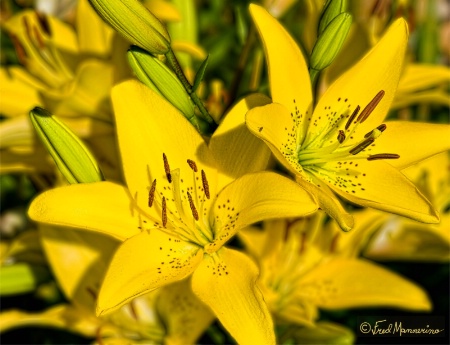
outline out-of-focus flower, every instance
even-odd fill
[[[435,223],[440,219],[432,205],[398,169],[406,167],[427,157],[449,148],[450,126],[393,121],[382,123],[394,97],[398,82],[407,41],[407,24],[401,19],[395,22],[387,33],[369,53],[335,82],[320,99],[312,113],[312,95],[307,67],[301,52],[284,28],[263,9],[251,4],[252,15],[263,40],[268,61],[273,104],[251,109],[246,116],[247,125],[252,132],[267,143],[278,160],[295,175],[297,182],[317,199],[322,209],[335,219],[344,231],[353,227],[353,218],[343,208],[335,193],[353,203],[398,214],[424,222]],[[420,143],[412,149],[411,142]],[[383,160],[389,159],[390,164]]]
[[[339,240],[348,233],[338,232],[334,237],[323,231],[325,214],[320,211],[311,217],[295,220],[280,220],[265,222],[263,230],[251,227],[239,233],[251,254],[256,257],[261,269],[261,275],[258,282],[270,310],[275,316],[275,321],[281,324],[290,323],[312,328],[319,317],[318,309],[333,310],[360,307],[390,307],[416,311],[428,311],[431,307],[430,301],[424,290],[412,282],[386,269],[367,260],[355,257],[347,257],[336,251]]]
[[[271,343],[275,341],[270,316],[259,291],[254,284],[259,270],[245,254],[222,246],[242,227],[263,219],[308,214],[316,211],[316,205],[299,185],[275,173],[259,172],[243,175],[266,168],[269,153],[262,143],[249,133],[244,126],[244,113],[253,106],[267,104],[267,98],[257,95],[244,99],[232,109],[207,145],[195,129],[176,109],[145,86],[135,81],[129,81],[116,86],[113,91],[113,100],[122,159],[128,188],[108,182],[74,185],[52,190],[43,194],[32,203],[29,212],[31,218],[40,222],[78,227],[105,233],[124,241],[115,254],[101,288],[97,308],[99,314],[110,312],[136,297],[172,282],[181,280],[191,275],[193,291],[203,302],[209,306],[233,337],[244,343]],[[60,202],[63,195],[67,203]]]
[[[361,245],[356,247],[351,239],[345,247],[353,247],[367,257],[374,260],[400,260],[434,262],[448,262],[450,258],[450,215],[449,211],[450,199],[450,169],[448,153],[446,152],[426,160],[403,171],[436,206],[440,213],[441,219],[440,225],[427,225],[397,216],[382,213],[371,210],[365,210],[360,213],[355,229],[359,234]]]
[[[28,326],[44,326],[60,328],[96,339],[99,344],[135,343],[168,344],[177,344],[194,343],[213,319],[213,313],[195,297],[186,281],[178,282],[140,297],[107,316],[99,318],[95,316],[95,304],[99,287],[108,263],[120,242],[100,234],[81,232],[71,229],[46,226],[41,226],[39,234],[48,259],[59,285],[71,304],[59,304],[39,313],[31,313],[18,310],[9,310],[0,314],[0,324],[2,332],[14,328]],[[20,253],[15,250],[8,252],[15,260]],[[29,233],[36,235],[36,231]]]
[[[81,138],[90,140],[89,144],[98,147],[99,143],[109,139],[113,130],[109,100],[109,94],[113,81],[113,66],[108,60],[111,53],[110,43],[112,32],[96,15],[87,2],[83,0],[78,3],[77,12],[76,31],[68,25],[50,16],[27,10],[19,13],[5,23],[5,27],[14,41],[21,66],[12,66],[2,67],[0,71],[0,90],[2,97],[0,103],[0,112],[7,117],[0,125],[2,156],[6,158],[2,163],[1,172],[34,171],[47,173],[54,168],[48,164],[45,151],[38,145],[27,113],[36,106],[44,107],[62,118],[63,122]],[[115,151],[114,146],[105,147],[106,152],[96,152],[101,160],[107,162],[107,176],[118,178],[118,171],[114,172],[111,166],[116,164]]]

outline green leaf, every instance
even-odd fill
[[[192,92],[195,92],[203,79],[208,63],[209,59],[209,54],[204,61],[203,61],[196,74],[194,82],[192,89]]]

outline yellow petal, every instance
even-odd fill
[[[416,187],[400,172],[386,162],[380,161],[355,160],[353,165],[350,160],[345,164],[339,165],[335,163],[327,163],[323,165],[324,170],[333,171],[333,174],[325,174],[321,176],[334,191],[344,198],[356,204],[381,210],[397,214],[423,222],[428,223],[435,223],[439,222],[439,217],[435,209]]]
[[[320,208],[324,211],[329,215],[338,223],[342,230],[347,231],[351,230],[354,226],[354,222],[353,218],[344,208],[339,200],[325,183],[318,178],[314,178],[313,182],[308,181],[304,180],[301,176],[297,176],[296,180],[299,185],[313,196]]]
[[[304,170],[298,162],[296,148],[296,142],[295,138],[296,128],[295,123],[287,108],[279,103],[272,103],[267,105],[250,109],[246,116],[246,122],[247,126],[252,133],[260,139],[264,140],[280,163],[295,174],[301,173]]]
[[[167,334],[165,338],[165,344],[172,345],[195,344],[199,338],[210,324],[214,320],[215,316],[209,308],[202,302],[201,302],[193,292],[191,286],[191,280],[188,278],[181,281],[170,284],[160,289],[157,301],[157,307],[158,313],[167,328]]]
[[[112,28],[107,25],[101,19],[90,5],[87,0],[79,0],[77,5],[76,22],[76,28],[77,30],[80,53],[100,55],[100,56],[104,56],[109,53],[113,32]]]
[[[351,330],[341,325],[330,322],[325,321],[321,321],[309,327],[302,327],[295,330],[293,337],[297,343],[302,344],[307,344],[311,345],[315,344],[319,345],[328,344],[350,345],[355,343],[355,336]]]
[[[148,209],[148,196],[153,180],[157,179],[157,186],[167,182],[163,154],[166,154],[168,165],[170,170],[180,169],[180,176],[186,186],[193,186],[192,171],[187,162],[188,159],[193,160],[204,169],[207,175],[212,195],[214,195],[216,186],[216,170],[208,169],[205,164],[209,166],[213,165],[206,145],[202,138],[192,125],[170,104],[144,85],[136,81],[127,81],[113,87],[112,96],[116,119],[119,144],[126,181],[131,194],[144,212],[153,212],[154,208]]]
[[[400,159],[395,159],[388,161],[392,166],[403,169],[436,154],[450,149],[450,126],[441,124],[420,123],[403,121],[394,121],[390,122],[386,122],[387,128],[380,138],[376,141],[376,145],[373,153],[395,153],[400,155]]]
[[[263,8],[254,4],[250,4],[250,12],[262,39],[269,68],[269,75],[272,98],[273,102],[282,104],[287,108],[289,113],[305,116],[311,105],[312,101],[312,94],[310,82],[310,78],[305,60],[298,46],[286,30]],[[277,113],[272,115],[274,120],[278,121]]]
[[[35,144],[36,136],[34,132],[33,134],[34,129],[32,129],[30,121],[29,116],[24,114],[25,115],[18,115],[10,119],[3,120],[0,124],[0,136],[2,139],[0,143],[0,148],[4,148],[12,146],[31,145]]]
[[[116,184],[108,182],[98,182],[100,183],[78,184],[52,189],[40,195],[31,203],[28,214],[32,220],[48,224],[75,227],[85,230],[91,230],[107,234],[120,240],[124,240],[138,233],[139,221],[131,199],[126,188]]]
[[[110,92],[113,81],[113,70],[112,65],[94,60],[86,60],[80,66],[77,71],[76,76],[70,88],[62,92],[58,89],[51,92],[49,90],[45,93],[48,98],[47,102],[55,114],[61,116],[90,116],[105,121],[111,122],[109,99]]]
[[[303,296],[309,296],[320,308],[331,309],[336,309],[360,307],[392,307],[418,311],[431,311],[431,303],[425,291],[414,283],[394,273],[367,261],[352,259],[335,259],[324,263],[304,276],[298,286],[299,293]]]
[[[258,94],[254,94],[245,98],[236,104],[227,114],[211,138],[209,145],[212,154],[216,157],[217,167],[219,171],[219,184],[218,189],[220,189],[236,178],[248,173],[264,170],[268,163],[270,156],[270,151],[265,144],[250,132],[245,125],[245,115],[249,109],[270,103],[270,99],[265,96]]]
[[[113,258],[101,288],[97,306],[97,314],[100,315],[111,312],[138,296],[142,295],[167,284],[181,280],[191,274],[199,264],[203,257],[203,250],[197,246],[168,235],[159,230],[154,229],[149,232],[145,231],[125,241],[119,248]]]
[[[444,85],[450,83],[450,68],[446,66],[426,64],[409,63],[406,67],[403,73],[398,86],[398,93],[410,93],[426,89],[443,84]]]
[[[46,310],[40,313],[29,313],[16,310],[9,310],[0,314],[0,329],[4,331],[18,327],[34,326],[55,327],[63,329],[80,334],[86,337],[95,337],[100,326],[103,334],[115,335],[119,333],[119,330],[112,326],[107,324],[102,320],[97,318],[92,314],[87,313],[85,310],[67,305],[57,305]]]
[[[329,125],[330,117],[335,118],[347,112],[349,116],[358,105],[363,109],[381,90],[385,92],[384,96],[365,122],[359,125],[352,136],[355,140],[360,140],[364,134],[378,126],[384,119],[390,107],[396,91],[402,68],[408,37],[407,25],[404,19],[397,19],[390,27],[386,33],[373,49],[329,87],[318,103],[310,123],[317,123],[317,126],[310,126],[309,131],[314,130],[319,133]],[[345,127],[346,121],[341,121],[339,128]]]
[[[211,308],[225,328],[235,339],[240,344],[275,344],[275,339],[271,317],[261,293],[255,284],[258,276],[258,270],[255,264],[246,256],[238,251],[223,248],[213,256],[206,256],[192,276],[192,287],[195,294]]]
[[[15,173],[19,172],[26,173],[54,173],[54,164],[49,160],[48,153],[43,147],[14,147],[13,150],[1,150],[1,156],[0,173]]]
[[[46,18],[50,33],[49,37],[51,38],[52,43],[58,48],[71,53],[78,53],[78,46],[76,34],[71,26],[52,16],[47,15]],[[21,11],[16,15],[7,20],[4,25],[7,30],[21,38],[27,39],[26,27],[23,22],[25,17],[31,28],[35,25],[41,33],[45,33],[45,30],[41,30],[42,26],[34,10],[24,10],[26,11]]]
[[[317,205],[312,197],[302,188],[298,184],[291,180],[278,174],[270,172],[260,172],[246,175],[236,180],[227,186],[220,192],[210,213],[210,223],[214,224],[216,241],[209,245],[212,250],[216,250],[239,230],[245,226],[264,220],[280,218],[305,216],[314,212],[317,210]]]
[[[426,225],[411,221],[393,217],[373,236],[371,241],[364,251],[364,256],[376,260],[384,260],[395,261],[399,260],[429,262],[448,262],[450,258],[450,234],[448,230],[450,227],[450,218],[447,214],[443,214],[440,226],[434,226]]]
[[[164,0],[144,0],[143,2],[146,8],[147,8],[158,18],[162,21],[166,22],[167,21],[178,21],[182,19],[179,12],[175,5],[171,3]]]
[[[12,72],[12,70],[21,70],[24,72],[23,68],[15,66],[10,68],[0,68],[0,94],[2,95],[0,98],[0,112],[5,116],[11,117],[17,115],[27,114],[32,109],[36,106],[41,106],[41,101],[37,90],[23,80],[16,77]]]
[[[39,229],[41,237],[41,241],[52,270],[66,298],[76,305],[85,307],[94,314],[96,299],[99,287],[106,272],[107,265],[118,246],[118,241],[102,234],[81,231],[68,228],[62,228],[46,225],[41,225]]]

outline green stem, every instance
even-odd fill
[[[204,120],[210,124],[215,124],[213,119],[205,107],[203,103],[199,98],[195,92],[192,92],[192,87],[185,75],[172,49],[170,49],[166,55],[168,61],[171,66],[187,92],[190,96],[195,105],[197,106]]]

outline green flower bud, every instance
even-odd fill
[[[103,180],[103,176],[98,165],[93,156],[81,141],[69,129],[47,110],[37,107],[30,111],[31,121],[38,135],[51,155],[60,171],[70,184],[79,183],[99,182]]]
[[[311,55],[310,62],[310,68],[317,71],[323,70],[331,64],[341,49],[349,31],[352,21],[351,15],[347,13],[342,13],[332,20],[330,24],[326,27],[325,31],[321,34],[316,42]]]
[[[195,118],[194,114],[195,108],[190,98],[182,84],[173,72],[162,62],[147,52],[137,47],[134,46],[129,49],[127,55],[129,63],[137,78],[143,83],[166,99],[179,110],[194,124]]]
[[[328,0],[324,7],[324,8],[319,24],[319,28],[318,32],[319,36],[321,35],[326,28],[331,22],[334,19],[340,14],[345,12],[347,8],[347,0]]]
[[[170,48],[170,37],[166,29],[159,19],[152,14],[146,7],[137,0],[88,0],[101,18],[129,41],[153,54],[166,54]]]

